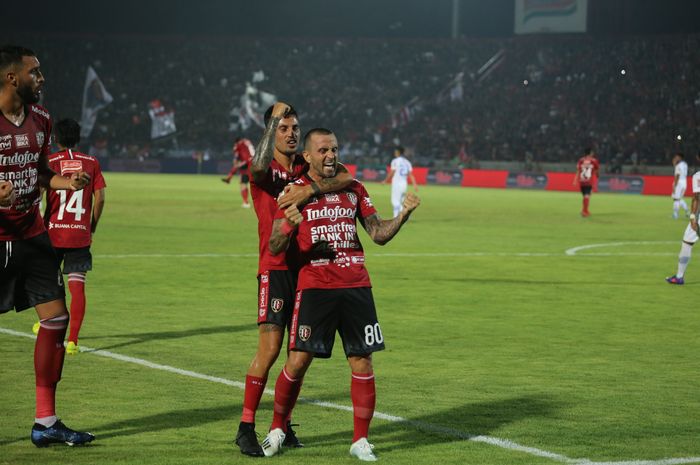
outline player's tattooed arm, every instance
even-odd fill
[[[274,152],[275,135],[280,122],[290,111],[290,107],[284,103],[278,102],[274,105],[270,119],[266,127],[262,137],[255,150],[255,153],[250,162],[250,173],[254,181],[259,182],[263,180],[273,158]]]
[[[269,243],[269,248],[272,255],[276,255],[287,250],[293,234],[297,229],[303,218],[300,212],[296,206],[294,204],[285,210],[285,218],[274,219],[272,231]]]
[[[382,220],[377,213],[360,220],[363,226],[374,242],[380,245],[384,245],[390,241],[398,232],[403,224],[408,220],[411,214],[420,204],[420,200],[414,193],[408,193],[404,201],[402,210],[399,215],[389,220]]]
[[[311,197],[321,194],[339,191],[349,186],[353,180],[352,176],[345,166],[339,163],[337,166],[336,176],[329,178],[324,178],[311,184],[303,185],[291,184],[285,187],[284,194],[278,198],[278,206],[283,209],[292,205],[301,206],[305,205]]]

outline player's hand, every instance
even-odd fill
[[[281,209],[285,209],[293,205],[298,206],[304,205],[313,194],[313,190],[310,185],[304,186],[290,184],[285,187],[283,193],[278,198],[278,205]]]
[[[2,181],[0,184],[0,207],[10,207],[14,201],[16,197],[16,193],[14,189],[13,183],[6,181]]]
[[[283,102],[276,102],[273,107],[273,109],[271,115],[273,117],[285,118],[288,114],[291,108],[289,105]]]
[[[75,191],[83,189],[87,185],[88,185],[90,181],[90,175],[83,171],[78,171],[80,172],[75,172],[71,174],[70,179],[70,183],[71,189]]]
[[[409,213],[416,209],[420,204],[420,198],[416,195],[412,193],[407,193],[403,203],[403,209],[408,213]]]
[[[285,217],[287,221],[291,226],[296,227],[302,222],[303,218],[302,214],[298,209],[296,205],[292,205],[285,210]]]

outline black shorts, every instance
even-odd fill
[[[59,263],[63,262],[63,273],[66,274],[76,272],[86,272],[92,270],[92,258],[89,245],[88,247],[78,248],[57,248],[55,249]]]
[[[271,270],[260,274],[258,277],[258,324],[269,323],[283,327],[287,327],[292,317],[296,284],[295,276],[289,270]]]
[[[249,183],[249,175],[247,174],[241,174],[240,177],[240,183],[244,184]]]
[[[0,313],[4,313],[14,309],[18,312],[40,304],[64,298],[65,292],[64,285],[57,257],[48,237],[48,233],[45,232],[37,236],[22,241],[0,241]]]
[[[329,358],[332,352],[336,331],[340,334],[346,356],[361,356],[385,349],[383,336],[378,322],[371,287],[361,288],[327,289],[307,289],[297,292],[294,313],[290,330],[290,349],[313,353],[320,358]]]
[[[581,185],[580,188],[581,193],[585,196],[586,195],[591,195],[592,190],[592,186],[590,185],[587,186]]]

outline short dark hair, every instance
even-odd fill
[[[590,147],[586,147],[584,150],[584,154],[587,155],[591,155],[593,153],[593,149]]]
[[[400,154],[404,154],[405,150],[403,146],[398,145],[398,146],[395,147],[395,150],[399,152]]]
[[[65,118],[58,121],[54,126],[54,135],[57,143],[66,148],[74,148],[80,141],[80,133],[81,129],[79,123],[73,119],[69,118]]]
[[[675,155],[676,156],[681,157],[679,158],[684,159],[684,154],[681,152],[676,152]]]
[[[4,45],[0,47],[0,70],[4,70],[13,65],[21,64],[24,56],[37,56],[32,50],[24,47],[12,45]]]
[[[274,105],[271,105],[266,111],[264,114],[264,123],[267,128],[267,126],[269,122],[270,121]],[[290,104],[289,106],[289,110],[287,113],[287,117],[292,116],[296,116],[298,119],[298,115],[295,109]]]
[[[331,135],[335,133],[334,132],[326,128],[318,127],[310,130],[306,132],[303,139],[304,143],[304,149],[306,149],[306,147],[311,136],[315,134],[327,135]]]

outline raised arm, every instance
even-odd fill
[[[414,193],[408,193],[404,199],[402,211],[395,218],[388,220],[382,220],[377,213],[361,220],[363,226],[372,240],[379,245],[384,245],[390,241],[398,232],[403,224],[408,220],[411,214],[420,204],[420,199]]]
[[[323,178],[308,185],[301,185],[291,184],[285,187],[284,194],[278,198],[278,206],[283,209],[292,205],[301,206],[305,204],[312,196],[326,193],[339,191],[349,186],[353,180],[352,176],[345,166],[339,163],[336,172],[336,176],[331,178]]]
[[[284,103],[278,102],[274,104],[271,116],[260,141],[255,149],[255,153],[251,160],[250,167],[250,171],[253,181],[260,182],[264,179],[266,173],[274,156],[275,136],[280,121],[286,116],[290,109],[290,107]]]
[[[287,250],[293,233],[297,229],[303,218],[300,212],[294,204],[285,210],[285,218],[274,219],[272,231],[269,243],[269,248],[272,255],[277,255]]]

